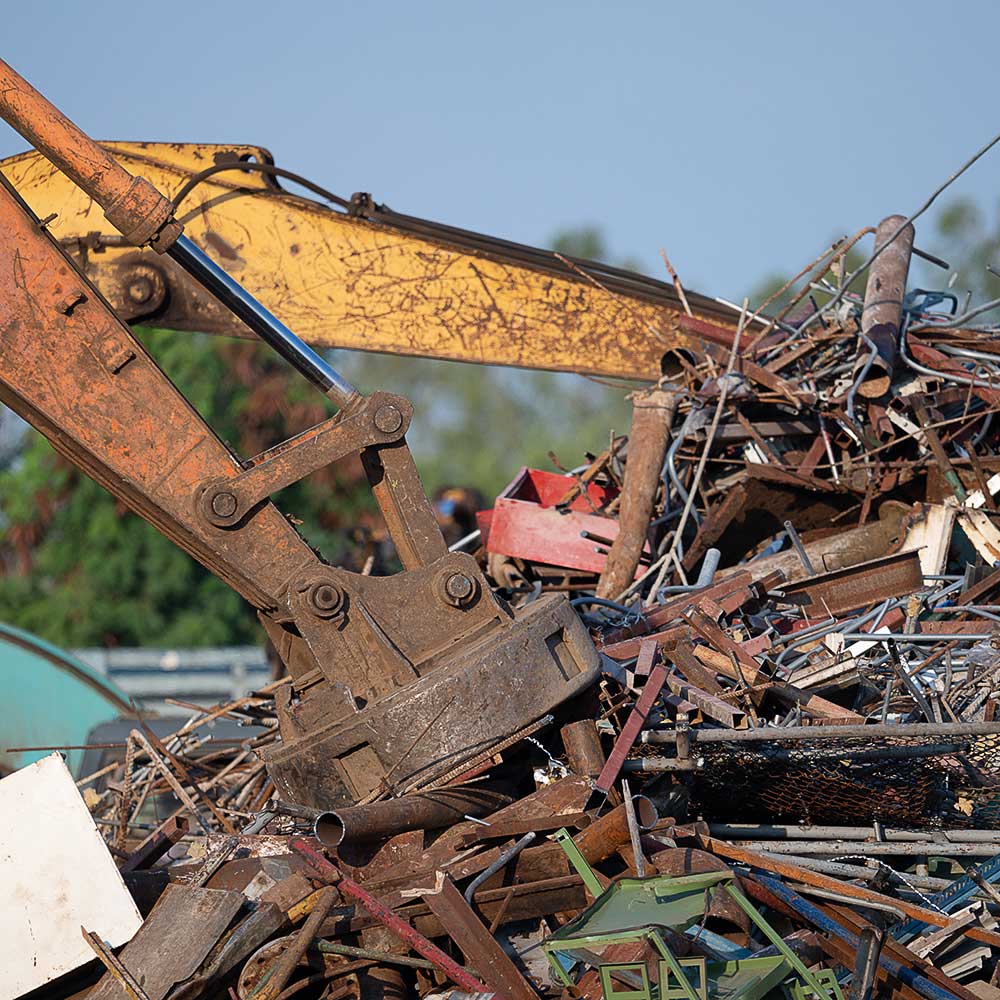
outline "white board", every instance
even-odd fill
[[[0,780],[0,1000],[12,1000],[96,958],[82,936],[81,926],[96,932],[114,948],[130,940],[143,921],[61,755],[55,753]]]

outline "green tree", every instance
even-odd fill
[[[1000,298],[1000,279],[987,268],[1000,269],[1000,201],[996,205],[992,215],[967,197],[950,202],[941,212],[935,222],[933,251],[950,263],[953,279],[951,291],[959,296],[959,309],[964,311],[968,299],[975,306]],[[929,288],[940,288],[946,283],[943,279],[944,272],[925,264],[920,273]],[[992,310],[974,318],[971,322],[978,324],[998,322],[998,310]]]
[[[629,256],[616,260],[608,247],[603,231],[597,225],[589,224],[584,226],[568,227],[557,230],[550,242],[551,248],[564,256],[609,263],[621,268],[642,274],[643,268],[637,259]]]

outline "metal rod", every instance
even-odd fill
[[[621,771],[624,774],[658,773],[664,771],[695,771],[700,769],[704,762],[702,758],[688,758],[684,759],[654,756],[627,760],[623,764]]]
[[[893,873],[897,879],[916,890],[940,891],[953,884],[953,880],[924,876],[919,876],[908,873],[903,878],[886,864],[870,858],[875,864],[871,867],[863,867],[859,864],[846,864],[843,860],[833,861],[798,855],[770,855],[766,849],[766,845],[762,845],[758,852],[764,858],[792,863],[802,868],[848,880],[856,880],[872,882],[881,877],[888,871]]]
[[[460,551],[468,544],[480,538],[481,530],[477,528],[449,546],[449,552]]]
[[[475,893],[479,887],[495,874],[501,870],[523,850],[535,840],[536,836],[535,832],[529,832],[501,853],[499,857],[482,872],[471,881],[464,894],[466,900],[471,906]]]
[[[902,645],[922,643],[933,643],[947,641],[982,641],[992,638],[993,633],[913,633],[850,632],[841,634],[846,641],[866,641],[877,643],[888,641],[895,641]]]
[[[845,855],[872,856],[922,856],[930,854],[949,857],[956,856],[969,856],[992,857],[1000,852],[1000,840],[993,843],[950,843],[902,842],[838,841],[831,840],[811,841],[767,841],[766,852],[771,855],[795,854],[840,856]],[[760,842],[753,840],[730,840],[730,844],[734,847],[752,850],[760,847]]]
[[[712,585],[715,574],[721,562],[721,551],[716,548],[709,548],[705,554],[699,573],[698,577],[692,589],[698,589]]]
[[[784,527],[789,538],[792,543],[805,570],[810,577],[815,575],[815,570],[797,532],[790,520],[784,521]]]
[[[807,826],[756,824],[708,824],[711,835],[730,840],[737,839],[786,840],[863,840],[873,835],[872,827],[842,826]],[[947,845],[951,843],[1000,843],[1000,830],[903,830],[883,828],[882,833],[884,840],[888,842],[916,841]]]
[[[813,750],[809,759],[814,762],[822,760],[854,765],[894,760],[912,760],[968,752],[968,744],[936,744],[921,746],[889,746],[872,750],[856,749],[846,750],[833,745],[821,751]],[[622,771],[628,773],[655,772],[669,770],[688,770],[700,768],[704,762],[701,758],[693,759],[678,757],[673,758],[663,757],[646,757],[626,761]],[[792,751],[787,748],[769,752],[767,760],[771,762],[779,760],[792,760]],[[780,741],[780,737],[776,737],[774,741]]]
[[[343,408],[360,396],[359,391],[286,326],[183,233],[168,250],[168,254],[197,281],[210,291],[232,312],[301,374],[331,399],[339,408]]]
[[[337,943],[325,940],[316,940],[313,945],[314,949],[322,954],[338,955],[360,959],[369,959],[380,964],[390,964],[419,969],[432,970],[437,968],[432,962],[406,955],[399,955],[386,951],[379,951]]]
[[[838,740],[852,738],[873,739],[883,737],[948,737],[1000,735],[1000,722],[984,723],[942,723],[812,726],[781,728],[773,727],[745,730],[723,730],[691,729],[688,734],[692,742],[704,743],[719,742],[758,742],[808,740]],[[675,743],[675,729],[645,730],[640,741],[647,743]]]
[[[329,862],[315,847],[304,840],[294,838],[289,845],[291,851],[299,855],[325,881],[335,883],[343,894],[351,897],[373,917],[415,951],[434,964],[464,990],[476,993],[488,993],[488,989],[484,983],[469,973],[449,956],[417,931],[370,893],[351,879],[343,877],[338,869]]]

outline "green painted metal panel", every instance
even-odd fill
[[[127,696],[113,684],[89,667],[60,649],[31,634],[10,626],[0,624],[0,689],[3,693],[4,710],[0,719],[0,770],[15,770],[46,756],[50,751],[45,750],[9,753],[7,748],[29,746],[66,746],[83,744],[92,727],[131,712]],[[75,774],[83,754],[82,750],[68,750],[66,754],[68,766]]]

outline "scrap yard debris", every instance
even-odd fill
[[[0,995],[116,1000],[552,997],[634,1000],[871,1000],[1000,1000],[1000,528],[1000,332],[951,293],[907,288],[917,212],[839,241],[781,291],[791,299],[740,310],[733,326],[696,316],[671,269],[688,335],[667,351],[660,383],[635,392],[632,430],[568,473],[523,469],[467,537],[447,546],[405,444],[411,405],[384,392],[363,397],[184,235],[169,200],[125,170],[0,61],[0,113],[77,181],[135,245],[150,245],[203,286],[338,405],[339,415],[251,461],[235,461],[5,181],[0,186],[0,241],[32,280],[0,283],[4,322],[0,369],[3,397],[81,466],[254,605],[287,675],[239,700],[209,708],[185,705],[189,718],[167,737],[142,717],[95,771],[74,779],[56,754],[1,780],[0,923],[4,945]],[[404,570],[390,577],[352,573],[324,562],[267,498],[321,466],[352,453],[360,456]],[[846,252],[874,232],[874,249],[863,267],[847,274]]]
[[[479,559],[516,609],[567,590],[601,655],[601,674],[590,686],[447,773],[422,781],[386,773],[354,800],[298,802],[271,777],[266,760],[281,743],[281,712],[292,678],[226,705],[195,713],[173,736],[159,739],[141,721],[116,756],[77,785],[145,922],[117,955],[96,926],[87,928],[96,959],[78,971],[80,996],[277,998],[495,995],[501,997],[861,997],[993,998],[1000,971],[1000,722],[994,720],[1000,681],[1000,544],[994,497],[1000,490],[1000,424],[992,422],[1000,387],[1000,342],[992,330],[973,328],[934,292],[905,293],[913,230],[894,216],[878,227],[875,247],[903,245],[873,262],[863,298],[848,292],[825,313],[794,314],[795,304],[754,330],[741,322],[739,350],[706,337],[703,357],[678,358],[678,374],[636,394],[632,432],[568,476],[524,469],[480,521]],[[852,241],[843,241],[818,265],[809,283],[839,294],[824,282]],[[243,739],[214,739],[220,719],[246,727]]]

